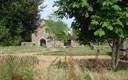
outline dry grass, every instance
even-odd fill
[[[83,67],[80,66],[81,64],[78,64],[77,60],[73,60],[72,62],[72,57],[70,53],[70,56],[66,58],[64,56],[62,61],[62,57],[61,60],[57,57],[53,57],[55,58],[51,60],[50,58],[45,59],[45,61],[40,63],[41,64],[37,66],[35,71],[36,71],[37,74],[35,76],[35,80],[128,80],[128,75],[127,77],[128,72],[128,68],[127,70],[123,70],[123,69],[116,72],[115,72],[104,67],[99,67],[98,69],[100,70],[95,69],[97,70],[91,70],[85,67],[87,66],[84,65],[90,64],[85,62],[83,64],[82,62]],[[80,59],[79,61],[81,61]],[[106,62],[105,60],[104,62]]]
[[[32,77],[33,73],[33,70],[34,66],[33,68],[34,63],[34,59],[35,61],[34,57],[30,57],[24,56],[25,57],[13,56],[9,55],[7,56],[0,56],[0,63],[1,61],[0,66],[0,80],[33,80],[33,75]]]
[[[51,56],[46,56],[48,57],[42,56],[18,56],[17,58],[25,63],[26,60],[24,59],[27,59],[34,62],[35,63],[35,67],[33,67],[33,80],[68,80],[68,75],[69,71],[67,66],[64,66],[67,64],[62,64],[65,62],[63,62],[65,57],[58,59],[60,58],[55,57],[55,55],[52,59]],[[116,79],[121,80],[128,80],[128,75],[127,77],[128,71],[128,70],[120,70],[116,72],[111,71],[113,70],[108,70],[104,68],[103,71],[103,73],[99,71],[96,71],[90,70],[85,67],[84,68],[84,69],[79,66],[80,65],[82,65],[77,63],[79,62],[75,62],[77,60],[72,60],[74,61],[73,67],[72,70],[73,68],[73,73],[72,78],[74,78],[70,80],[118,80]],[[38,59],[39,61],[37,65],[37,63]],[[81,63],[84,65],[85,65],[85,63]],[[59,64],[56,63],[60,62],[59,63]],[[1,59],[2,61],[2,56]],[[70,58],[69,56],[68,58]],[[61,59],[61,62],[60,60]],[[54,64],[56,65],[53,65]]]
[[[50,51],[49,50],[48,48],[39,47],[31,46],[33,47],[23,46],[11,46],[7,47],[0,47],[0,54],[13,54],[26,53],[37,53],[46,51]]]
[[[128,75],[127,77],[128,71],[127,69],[127,71],[123,71],[113,72],[114,71],[104,69],[103,74],[99,72],[96,72],[90,71],[87,69],[83,70],[85,71],[81,70],[82,69],[78,66],[76,64],[74,70],[75,76],[73,76],[74,78],[70,80],[128,80]],[[66,69],[62,68],[59,68],[52,67],[48,68],[47,70],[45,70],[41,68],[40,68],[35,71],[39,71],[38,74],[37,76],[36,74],[36,79],[34,80],[68,80],[68,72],[64,70]],[[90,79],[89,79],[85,76],[88,75],[92,78]]]
[[[71,78],[71,80],[128,80],[128,75],[127,77],[128,71],[128,69],[121,68],[119,71],[115,72],[111,70],[106,69],[108,68],[103,68],[102,72],[101,69],[101,67],[99,67],[99,70],[90,70],[90,69],[86,67],[90,63],[88,59],[95,59],[95,56],[72,56],[72,57],[68,56],[67,57],[63,56],[50,56],[36,55],[28,54],[30,55],[22,54],[14,54],[12,55],[17,56],[18,60],[23,64],[27,62],[26,61],[27,59],[29,63],[30,62],[35,63],[32,71],[33,75],[33,80],[68,80],[69,73],[71,74],[73,74]],[[13,53],[25,52],[30,53],[35,51],[35,52],[39,50],[40,51],[48,51],[50,50],[39,48],[34,50],[32,50],[32,48],[25,49],[26,48],[25,46],[23,50],[22,48],[17,50],[14,48],[9,48],[9,50],[5,51],[6,52],[8,51],[9,54],[15,52]],[[102,59],[109,59],[110,61],[111,57],[109,56],[100,56],[97,58]],[[69,68],[67,63],[72,64],[72,63],[66,61],[72,61],[71,57],[73,60],[73,65]],[[1,54],[0,59],[0,61],[4,59],[4,58]],[[51,50],[54,51],[58,51],[55,49]],[[109,62],[107,61],[104,61],[109,64]],[[34,46],[33,48],[34,49]],[[71,73],[70,72],[71,70]]]

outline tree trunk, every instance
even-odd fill
[[[115,38],[113,42],[112,51],[112,69],[115,70],[116,70],[118,66],[119,56],[120,51],[120,47],[122,43],[121,39],[119,38]]]
[[[118,63],[117,64],[118,60],[117,62],[118,59],[116,55],[118,55],[119,54],[117,49],[117,45],[114,45],[112,51],[112,69],[115,70],[116,70]]]

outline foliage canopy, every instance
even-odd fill
[[[21,41],[30,41],[31,33],[36,29],[40,22],[40,17],[39,13],[44,7],[45,6],[41,5],[43,2],[43,0],[0,0],[0,32],[1,30],[0,39],[0,45],[16,45],[20,44]]]
[[[62,17],[66,17],[75,18],[73,23],[72,26],[73,28],[77,30],[79,36],[78,39],[82,44],[90,43],[90,42],[103,41],[106,39],[112,38],[112,36],[114,36],[119,37],[123,39],[128,36],[128,17],[128,1],[126,0],[59,0],[58,2],[57,0],[55,4],[58,8],[59,6],[57,13]]]
[[[55,12],[58,14],[63,18],[64,17],[75,18],[72,24],[73,29],[75,29],[77,33],[79,42],[82,44],[87,44],[97,42],[103,42],[106,40],[108,40],[108,43],[110,38],[111,40],[111,44],[110,45],[112,49],[112,61],[113,69],[117,69],[116,68],[118,64],[119,53],[120,47],[123,42],[128,36],[128,0],[59,0],[57,1],[56,1],[54,6],[57,6],[58,8],[59,9]]]

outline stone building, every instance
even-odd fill
[[[59,41],[49,41],[48,38],[49,35],[55,35],[53,34],[47,33],[45,29],[46,28],[44,24],[45,24],[45,20],[42,20],[41,24],[40,25],[34,33],[32,33],[32,37],[31,41],[33,42],[22,42],[21,45],[24,46],[41,46],[49,48],[53,47],[54,44],[56,48],[57,47],[63,47],[67,46],[78,47],[79,45],[79,43],[75,41],[73,37],[72,36],[72,30],[70,29],[68,29],[67,34],[69,38],[68,42],[66,43]]]
[[[126,38],[126,41],[124,41],[120,49],[121,49],[120,52],[120,56],[124,56],[126,54],[126,50],[128,50],[128,38]],[[122,50],[123,50],[123,51],[122,52]]]

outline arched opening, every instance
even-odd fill
[[[46,45],[46,40],[43,38],[41,38],[40,41],[40,46],[41,46],[45,47]]]
[[[68,42],[64,42],[64,46],[71,46],[71,40],[66,41]]]

